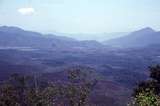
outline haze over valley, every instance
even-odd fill
[[[106,104],[114,105],[113,101],[117,101],[117,105],[124,105],[127,101],[127,98],[131,96],[132,90],[136,85],[137,82],[147,79],[149,73],[147,70],[148,66],[158,64],[160,63],[160,47],[159,49],[160,44],[159,40],[160,40],[159,33],[150,28],[145,28],[138,31],[133,32],[123,37],[107,41],[101,43],[97,41],[93,40],[84,40],[80,41],[72,38],[62,36],[58,36],[54,35],[46,36],[40,33],[31,31],[27,31],[18,27],[14,27],[2,26],[0,29],[0,58],[1,56],[0,63],[1,70],[0,73],[0,79],[4,80],[14,73],[29,74],[38,74],[43,75],[49,80],[62,80],[66,76],[65,71],[69,68],[77,67],[81,67],[92,71],[94,77],[98,79],[98,83],[93,92],[95,92],[93,96],[99,96],[99,98],[105,98],[111,100]],[[102,101],[96,100],[100,104],[105,105],[106,101]],[[120,102],[124,99],[126,102]],[[97,98],[92,98],[94,100]]]
[[[160,0],[98,0],[0,0],[0,106],[160,106],[160,23]]]

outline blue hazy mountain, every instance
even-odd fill
[[[118,38],[107,41],[104,43],[107,45],[118,47],[130,48],[131,46],[131,48],[140,47],[144,47],[149,45],[160,44],[160,32],[158,32],[154,30],[151,28],[147,27],[147,28],[142,29],[131,33],[125,36]]]
[[[55,35],[66,36],[74,38],[80,40],[95,40],[101,42],[116,38],[124,36],[128,34],[127,32],[120,32],[106,33],[72,33],[74,34],[63,33],[53,32]]]
[[[138,81],[144,80],[148,78],[148,72],[146,71],[148,67],[153,64],[160,64],[160,54],[159,56],[160,48],[160,44],[155,44],[148,46],[144,48],[130,49],[121,49],[104,47],[102,44],[96,41],[92,40],[79,41],[68,37],[58,36],[51,34],[46,35],[39,33],[30,31],[26,31],[22,29],[15,27],[5,27],[0,27],[0,46],[4,48],[0,48],[0,81],[7,79],[11,75],[15,73],[23,74],[27,75],[34,74],[43,75],[45,80],[56,81],[61,81],[61,83],[64,83],[67,74],[66,69],[79,66],[84,67],[93,71],[94,77],[98,79],[98,82],[94,89],[92,93],[92,97],[93,101],[100,106],[124,106],[128,101],[133,89]],[[149,28],[147,28],[129,34],[140,39],[139,36],[143,35],[147,37],[152,35],[152,34],[156,36],[157,32]],[[31,49],[21,48],[15,48],[9,49],[6,47],[31,47]],[[153,43],[153,35],[150,39]],[[117,104],[115,105],[115,100]],[[46,49],[42,48],[48,48]]]
[[[26,31],[20,28],[14,27],[3,26],[1,27],[0,28],[0,46],[5,47],[25,47],[42,48],[48,48],[59,47],[63,48],[70,47],[84,47],[88,46],[93,47],[100,46],[103,44],[101,44],[96,41],[79,41],[72,38],[61,36],[57,36],[53,34],[48,34],[46,35],[39,33],[31,31]]]

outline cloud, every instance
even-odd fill
[[[30,7],[26,7],[28,8],[19,8],[18,11],[20,14],[25,15],[33,15],[35,13],[35,9]]]

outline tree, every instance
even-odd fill
[[[90,93],[93,87],[96,83],[96,81],[90,80],[88,79],[88,75],[80,69],[72,69],[68,71],[68,76],[67,74],[68,81],[66,82],[62,82],[59,84],[52,82],[48,82],[44,84],[43,85],[42,83],[43,87],[41,87],[41,83],[36,77],[32,76],[26,76],[18,74],[16,74],[12,75],[10,79],[7,81],[3,83],[5,84],[0,85],[0,106],[56,106],[60,104],[67,106],[88,106],[89,104],[89,99]]]
[[[65,105],[66,104],[68,104],[70,106],[88,106],[89,104],[89,97],[93,87],[96,83],[98,81],[94,80],[89,80],[89,76],[85,71],[84,73],[81,69],[77,68],[78,69],[72,69],[68,71],[68,78],[69,82],[64,86],[63,87],[62,91],[65,99],[66,101]]]
[[[144,81],[138,84],[138,86],[134,91],[133,97],[134,96],[135,96],[140,92],[146,91],[147,90],[148,92],[148,89],[152,90],[155,94],[159,95],[160,93],[160,66],[158,65],[154,66],[149,67],[150,75],[150,77],[151,79],[147,81]]]
[[[143,91],[136,95],[136,96],[133,100],[129,105],[130,106],[160,106],[160,97],[154,94],[153,91],[152,91],[148,89],[147,93],[146,91]]]
[[[19,100],[20,98],[18,94],[17,96],[17,91],[16,90],[13,86],[8,84],[4,84],[4,85],[0,87],[0,106],[20,106]]]
[[[158,65],[150,67],[150,73],[151,71],[150,78],[151,78],[156,81],[158,82],[156,83],[160,83],[160,65]]]
[[[35,87],[35,80],[34,78],[30,76],[26,76],[17,74],[13,74],[10,79],[2,85],[1,84],[0,91],[0,106],[53,106],[52,103],[53,105],[52,97],[54,97],[54,91],[53,87],[49,87],[47,86],[43,89],[37,89],[37,87]]]
[[[133,101],[130,104],[130,106],[160,106],[160,66],[158,65],[150,67],[149,66],[150,76],[151,79],[150,80],[141,82],[136,89],[134,89],[133,97],[134,97]]]

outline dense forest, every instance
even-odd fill
[[[40,77],[35,75],[29,76],[17,74],[13,74],[8,80],[1,82],[0,89],[0,106],[103,106],[93,103],[91,97],[92,91],[97,83],[98,81],[97,79],[93,79],[90,75],[79,68],[75,68],[73,69],[69,69],[67,72],[67,80],[63,83],[59,81],[53,82],[49,82],[45,80],[41,80]],[[149,68],[150,74],[150,79],[146,81],[140,82],[137,87],[133,90],[133,94],[130,100],[130,102],[125,106],[160,106],[160,66],[156,65]],[[108,106],[108,104],[104,104],[104,106]]]
[[[96,83],[96,80],[89,80],[87,74],[82,72],[80,69],[74,69],[76,70],[72,70],[68,71],[68,77],[67,81],[62,83],[56,82],[51,82],[41,81],[35,76],[26,76],[17,74],[13,74],[10,78],[9,80],[2,82],[0,89],[0,106],[86,106],[91,105],[91,103],[89,99],[90,94],[93,88]]]

